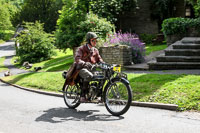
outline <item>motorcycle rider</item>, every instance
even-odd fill
[[[83,85],[81,95],[80,102],[87,102],[85,95],[87,93],[88,89],[89,81],[92,79],[93,75],[91,68],[92,68],[92,64],[98,63],[101,62],[103,63],[103,60],[100,55],[98,50],[95,48],[97,41],[98,36],[93,32],[88,32],[86,35],[86,44],[81,46],[77,49],[75,57],[75,61],[77,65],[77,68],[75,69],[79,69],[79,75],[82,79],[83,77]]]

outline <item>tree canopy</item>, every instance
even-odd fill
[[[16,23],[22,23],[23,21],[28,22],[32,22],[39,21],[42,23],[44,23],[44,30],[48,32],[55,31],[56,26],[56,22],[59,16],[58,10],[62,9],[62,0],[24,0],[21,11],[17,14],[16,19],[18,19]]]
[[[135,9],[137,5],[137,0],[87,0],[91,2],[90,3],[89,8],[96,14],[100,17],[106,18],[113,23],[115,23],[118,19],[120,14],[124,13],[126,11],[130,11]]]
[[[200,0],[185,0],[192,5],[193,5],[195,14],[196,17],[200,17]]]

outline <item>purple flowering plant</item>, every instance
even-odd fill
[[[133,61],[135,64],[140,63],[142,63],[144,61],[145,51],[145,43],[141,42],[137,34],[128,33],[124,33],[119,32],[115,33],[113,35],[109,35],[108,37],[108,41],[104,44],[104,46],[117,45],[126,45],[131,47],[132,49],[132,57]]]

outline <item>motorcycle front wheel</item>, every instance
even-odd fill
[[[118,79],[112,79],[112,83],[109,83],[108,87],[104,89],[104,100],[106,108],[112,115],[117,116],[123,115],[123,114],[127,112],[130,107],[132,100],[132,93],[130,85],[127,83],[125,79],[116,78]]]
[[[68,107],[68,108],[73,109],[74,109],[80,105],[80,101],[79,103],[80,97],[80,90],[77,85],[69,86],[71,85],[66,85],[63,91],[63,95],[65,103]]]

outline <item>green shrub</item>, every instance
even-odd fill
[[[92,31],[97,33],[100,40],[101,39],[106,39],[107,35],[112,33],[112,29],[113,31],[115,27],[108,21],[104,18],[100,18],[96,15],[91,12],[87,14],[86,19],[85,21],[80,22],[79,29],[80,35],[82,32],[84,38],[85,36],[88,31]]]
[[[14,31],[14,29],[12,25],[11,20],[17,9],[16,8],[14,5],[8,3],[8,2],[0,0],[0,39],[4,40],[5,41],[9,40],[12,37],[14,33],[13,29]]]
[[[3,41],[7,41],[11,39],[14,34],[14,31],[12,30],[0,30],[0,39],[5,40]]]
[[[55,40],[53,36],[52,35],[45,32],[44,32],[43,28],[43,24],[38,23],[40,22],[32,23],[28,23],[27,21],[24,26],[26,30],[22,31],[18,37],[17,38],[17,42],[19,43],[19,47],[17,49],[17,56],[19,56],[20,62],[23,63],[24,61],[28,61],[32,63],[35,62],[39,62],[48,59],[52,56],[54,55],[54,44]]]
[[[64,49],[71,48],[79,46],[83,43],[85,36],[88,31],[92,31],[97,33],[99,37],[99,39],[106,39],[107,34],[108,34],[114,29],[114,25],[113,25],[105,19],[101,18],[98,18],[98,16],[92,13],[86,13],[86,7],[84,6],[85,4],[79,1],[78,3],[74,3],[74,7],[68,8],[67,9],[65,8],[63,9],[59,19],[58,22],[58,28],[56,32],[56,46],[61,49]]]
[[[13,1],[12,2],[11,1],[4,4],[6,8],[8,9],[9,12],[9,15],[10,15],[10,21],[11,21],[11,23],[13,24],[13,21],[16,21],[14,20],[15,19],[15,15],[21,10],[17,6],[16,4],[17,4],[17,1]],[[16,3],[15,3],[16,2]]]
[[[10,14],[6,4],[0,4],[0,39],[1,39],[5,41],[9,40],[12,35],[10,33],[10,29],[12,29],[12,26],[10,18]]]
[[[0,44],[3,44],[4,42],[4,41],[0,39]]]
[[[10,19],[10,16],[9,11],[6,7],[5,5],[0,5],[0,30],[7,30],[11,28],[12,26]]]
[[[61,13],[57,22],[58,27],[56,31],[56,46],[60,49],[64,49],[76,47],[80,45],[83,40],[83,36],[82,34],[78,34],[79,27],[77,26],[81,23],[80,22],[85,20],[86,19],[87,9],[85,5],[85,1],[74,1],[74,0],[70,2],[65,6],[63,8],[60,12]]]
[[[156,35],[154,34],[140,34],[139,36],[142,41],[146,44],[152,44],[153,43],[153,39],[157,38],[156,37]]]
[[[162,26],[162,30],[165,36],[169,35],[178,34],[183,34],[188,32],[186,31],[190,28],[194,28],[198,30],[199,32],[200,30],[200,18],[195,19],[185,18],[168,18],[170,19],[165,19],[163,22]]]
[[[186,0],[188,4],[192,5],[194,10],[195,15],[196,17],[200,17],[200,0]]]

